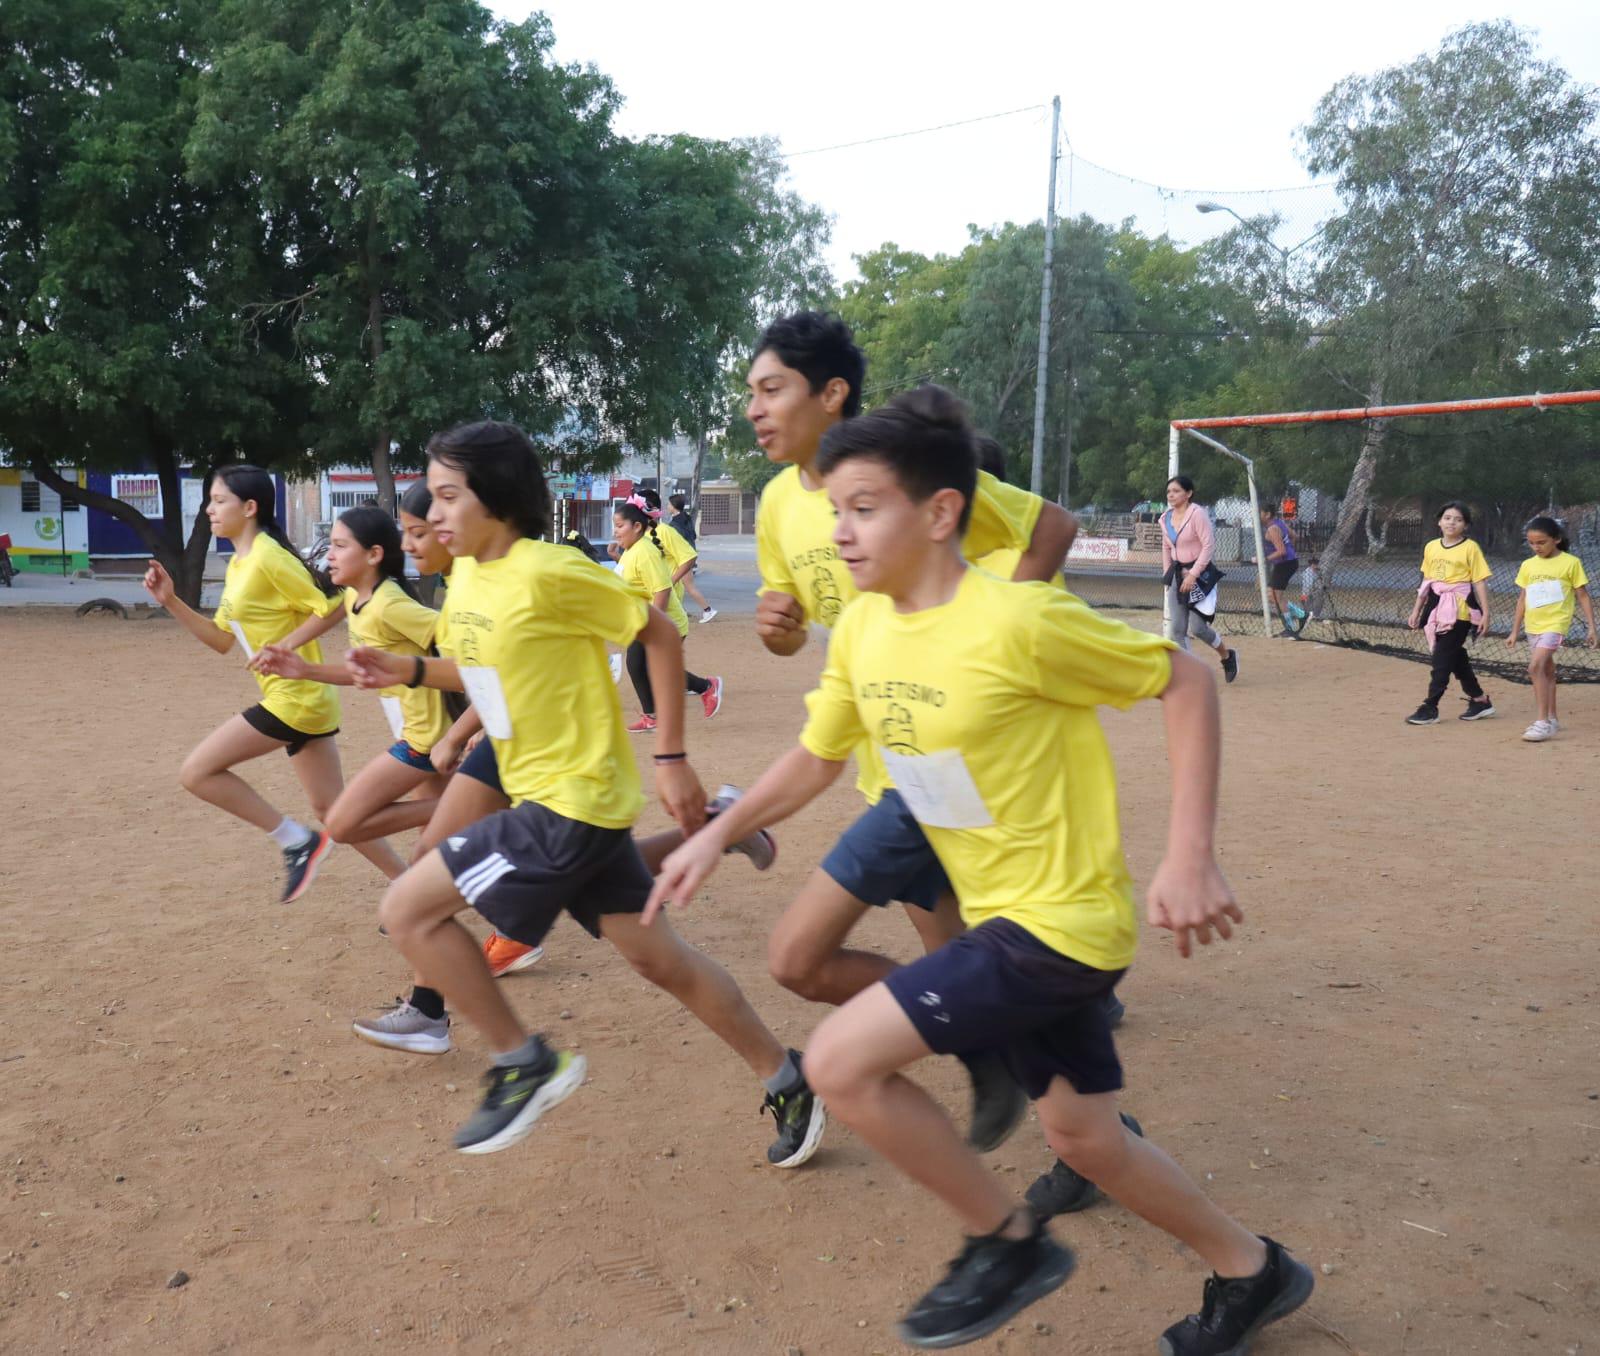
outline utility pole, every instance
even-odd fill
[[[1036,388],[1030,488],[1035,495],[1043,494],[1043,449],[1047,391],[1047,379],[1051,304],[1054,236],[1056,221],[1056,186],[1059,149],[1060,98],[1058,94],[1053,100],[1049,179],[1049,195],[1047,205],[1039,335],[1036,375]]]

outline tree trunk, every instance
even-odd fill
[[[390,430],[385,419],[375,434],[371,452],[371,463],[375,480],[379,505],[392,517],[396,516],[397,506],[394,479],[390,459]],[[376,382],[378,365],[384,353],[382,296],[380,289],[374,288],[369,297],[368,329],[373,376]]]
[[[695,453],[688,510],[691,515],[691,522],[698,534],[699,528],[700,500],[704,459],[706,454],[708,441],[706,433],[703,428],[695,434]]]
[[[1310,610],[1319,616],[1325,611],[1328,589],[1342,558],[1355,534],[1364,524],[1372,487],[1388,428],[1386,420],[1373,420],[1368,425],[1361,452],[1353,469],[1334,532],[1321,554],[1310,601]],[[1382,404],[1382,387],[1380,383],[1369,395],[1369,406]]]

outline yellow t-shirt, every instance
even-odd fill
[[[962,916],[971,926],[993,917],[1009,917],[1050,948],[1100,970],[1121,969],[1132,961],[1137,934],[1131,884],[1122,854],[1114,765],[1093,707],[1103,703],[1124,708],[1163,692],[1171,678],[1170,642],[1101,616],[1074,597],[1038,582],[1015,584],[969,569],[951,603],[912,614],[898,614],[887,595],[867,594],[848,610],[832,637],[821,685],[810,694],[801,744],[818,757],[842,762],[864,737],[892,755],[908,755],[914,780],[902,764],[895,783],[922,824],[959,897]],[[915,782],[959,780],[949,763],[969,776],[984,827],[940,827],[917,802]]]
[[[227,564],[223,596],[213,619],[219,629],[230,634],[236,621],[253,651],[285,638],[313,615],[325,616],[336,609],[342,599],[325,595],[317,586],[305,564],[295,555],[264,533],[257,536],[247,554],[234,553]],[[333,687],[311,680],[296,680],[256,673],[263,708],[293,729],[304,734],[326,734],[337,729],[340,718],[339,700]],[[320,642],[314,639],[296,650],[309,663],[323,663]]]
[[[669,573],[675,575],[684,564],[697,559],[697,550],[683,535],[664,520],[656,524],[657,535],[667,554]],[[680,603],[683,596],[683,583],[680,581],[673,586]]]
[[[1440,537],[1429,542],[1425,545],[1421,572],[1424,578],[1448,584],[1471,583],[1490,578],[1491,571],[1481,549],[1475,541],[1465,538],[1448,548]],[[1470,616],[1469,602],[1464,598],[1458,605],[1457,620],[1468,620]]]
[[[436,640],[439,614],[413,599],[397,581],[386,577],[365,604],[358,604],[354,587],[343,590],[349,635],[352,645],[366,646],[409,657],[426,656]],[[442,693],[435,688],[397,686],[379,690],[380,698],[398,700],[403,725],[399,736],[417,753],[428,753],[450,725]]]
[[[1578,557],[1563,551],[1547,559],[1535,556],[1525,560],[1519,568],[1515,581],[1518,587],[1525,589],[1542,581],[1554,581],[1561,586],[1561,598],[1557,601],[1525,608],[1524,625],[1528,634],[1554,633],[1564,635],[1570,630],[1574,619],[1576,590],[1587,586],[1588,580],[1582,562]]]
[[[619,559],[617,573],[633,592],[653,605],[656,594],[664,590],[668,593],[667,606],[663,610],[684,638],[688,633],[688,620],[680,602],[681,594],[671,583],[671,566],[668,558],[654,545],[646,531]]]
[[[503,789],[513,805],[532,800],[568,818],[607,828],[630,827],[643,804],[640,780],[607,657],[606,641],[626,648],[645,625],[649,609],[613,573],[566,546],[523,537],[503,558],[488,562],[457,558],[448,595],[450,645],[473,703],[493,744]]]
[[[802,483],[798,466],[787,466],[764,489],[758,508],[756,531],[760,592],[779,591],[798,599],[808,621],[831,629],[858,592],[832,541],[836,515],[824,489],[809,490]],[[1040,498],[980,471],[970,522],[962,546],[967,560],[976,562],[994,552],[1010,549],[1020,554],[1028,547],[1044,503]],[[874,804],[889,781],[869,743],[859,751],[857,787]]]

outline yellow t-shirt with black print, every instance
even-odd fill
[[[821,685],[807,697],[809,715],[800,743],[819,758],[843,762],[864,738],[887,755],[894,781],[950,877],[967,924],[1008,917],[1053,950],[1100,970],[1124,969],[1133,959],[1137,932],[1131,883],[1122,853],[1114,766],[1094,708],[1102,703],[1123,708],[1163,693],[1171,677],[1170,642],[1099,615],[1075,597],[1034,581],[1017,585],[969,568],[950,603],[909,614],[898,613],[887,595],[865,594],[846,613],[833,633]]]
[[[667,605],[663,610],[683,637],[688,635],[688,620],[681,603],[681,592],[672,585],[670,560],[654,545],[647,530],[619,559],[617,573],[636,594],[652,604],[657,593],[667,591]]]
[[[606,828],[629,828],[643,805],[641,783],[609,665],[606,642],[626,648],[646,624],[649,608],[612,572],[566,546],[523,537],[502,558],[484,563],[464,556],[455,562],[448,597],[448,641],[472,702],[493,744],[503,790],[514,805],[531,800],[571,819]]]
[[[831,629],[859,593],[832,540],[836,516],[824,489],[806,489],[797,466],[789,465],[768,484],[762,494],[756,519],[757,559],[762,591],[786,592],[800,602],[807,622]],[[962,548],[968,561],[977,561],[997,551],[1015,550],[1019,556],[1029,545],[1043,505],[1042,499],[979,470],[971,517]],[[870,745],[864,745],[858,756],[857,786],[870,803],[876,803],[888,781]]]
[[[1587,587],[1588,581],[1581,559],[1562,550],[1550,558],[1535,556],[1525,560],[1519,568],[1515,582],[1520,589],[1535,588],[1524,614],[1524,625],[1528,634],[1556,633],[1565,636],[1572,626],[1575,613],[1576,589]],[[1533,606],[1533,598],[1541,596],[1547,590],[1538,588],[1541,584],[1560,587],[1560,598]]]
[[[338,607],[341,599],[323,594],[302,560],[263,532],[258,534],[247,553],[235,552],[228,561],[222,598],[213,619],[218,629],[232,634],[232,623],[238,623],[253,652],[284,639],[312,616],[326,616]],[[255,673],[263,708],[297,732],[313,735],[330,733],[339,727],[340,709],[336,691],[324,683]],[[312,639],[295,652],[309,663],[322,664],[323,656],[319,641]]]
[[[1475,541],[1465,537],[1453,546],[1446,547],[1441,537],[1426,543],[1421,570],[1423,578],[1447,584],[1473,583],[1490,578],[1491,571],[1481,549]],[[1467,598],[1458,603],[1457,620],[1470,620],[1470,607]]]
[[[408,657],[427,656],[437,637],[439,614],[413,599],[396,580],[385,577],[365,604],[357,603],[357,590],[348,587],[343,591],[350,640],[353,646],[365,646]],[[400,736],[412,750],[420,754],[428,753],[451,725],[441,691],[424,687],[410,688],[402,686],[380,689],[379,698],[398,701],[402,720]]]

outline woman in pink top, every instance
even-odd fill
[[[1193,503],[1194,483],[1188,476],[1173,476],[1166,485],[1167,510],[1161,516],[1163,563],[1163,580],[1169,592],[1171,640],[1187,652],[1191,635],[1217,651],[1227,683],[1235,681],[1238,671],[1238,651],[1226,645],[1209,623],[1216,604],[1208,597],[1211,612],[1201,612],[1188,599],[1201,572],[1211,563],[1215,548],[1213,527],[1205,508]]]

